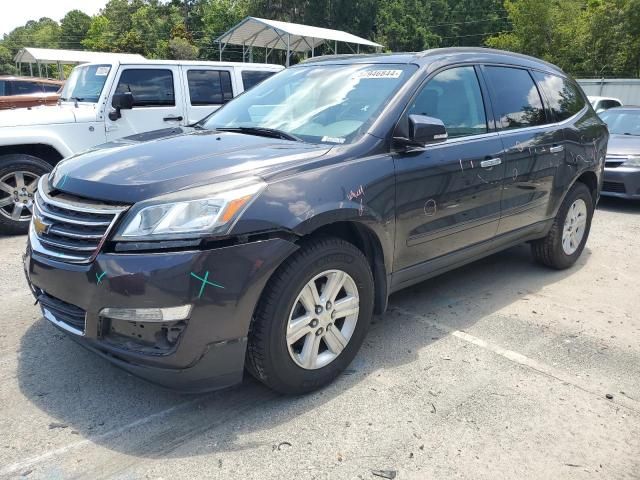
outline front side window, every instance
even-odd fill
[[[111,69],[111,65],[89,65],[87,66],[80,66],[75,68],[67,80],[61,93],[61,101],[73,101],[97,103],[104,87],[106,80]]]
[[[547,98],[550,107],[557,121],[562,121],[571,117],[580,111],[585,106],[585,101],[578,89],[572,82],[565,78],[551,74],[539,72],[533,72],[534,76]]]
[[[488,66],[486,69],[487,79],[492,89],[493,105],[497,118],[499,127],[503,129],[511,129],[542,125],[546,123],[546,116],[538,90],[527,70],[507,67],[500,67]]]
[[[206,128],[261,128],[276,129],[308,142],[338,144],[351,143],[365,133],[394,94],[417,69],[416,65],[375,64],[324,65],[299,65],[279,72],[227,104],[205,119],[201,124]]]
[[[270,71],[262,71],[242,70],[241,74],[243,85],[245,91],[250,89],[268,78],[276,72]]]
[[[450,138],[455,137],[487,133],[487,123],[483,100],[479,83],[473,66],[453,68],[439,73],[430,80],[414,100],[407,114],[418,114],[440,119],[444,124]]]
[[[175,99],[173,75],[172,70],[162,69],[126,69],[122,73],[116,89],[116,93],[122,93],[131,92],[133,96],[133,107],[144,107],[175,106]]]
[[[220,105],[233,98],[230,71],[203,70],[188,70],[187,77],[191,106],[214,105]]]

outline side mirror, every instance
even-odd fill
[[[116,110],[109,112],[109,119],[114,121],[122,117],[121,110],[127,110],[133,108],[134,100],[133,96],[131,92],[115,93],[112,99],[112,107]]]
[[[409,130],[408,133],[408,138],[400,137],[394,137],[394,141],[398,144],[410,149],[413,148],[422,148],[427,145],[444,141],[449,137],[443,122],[439,119],[422,115],[413,114],[408,117]]]

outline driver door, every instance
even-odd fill
[[[133,96],[133,108],[129,110],[121,110],[121,118],[114,120],[105,118],[105,125],[107,140],[112,140],[149,131],[174,127],[186,124],[185,115],[184,95],[180,80],[180,70],[178,66],[165,65],[140,66],[122,67],[114,83],[115,87],[109,96],[108,104],[111,109],[113,94],[131,92]]]
[[[485,105],[486,93],[481,85],[476,67],[467,65],[450,68],[440,72],[427,81],[411,102],[398,127],[413,113],[441,119],[447,129],[448,139],[444,142],[426,146],[422,151],[396,153],[395,160],[397,181],[396,216],[397,220],[394,270],[400,274],[395,276],[399,286],[421,276],[424,270],[438,270],[431,261],[473,245],[490,240],[496,235],[499,221],[502,184],[504,172],[502,144],[497,133],[489,129],[491,116]]]

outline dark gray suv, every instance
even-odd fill
[[[555,66],[530,57],[492,50],[459,48],[408,54],[327,57],[308,61],[273,76],[190,128],[169,129],[122,139],[66,160],[40,180],[24,263],[27,279],[47,319],[87,348],[132,373],[170,387],[192,391],[214,389],[240,382],[245,366],[258,380],[283,393],[302,393],[325,385],[345,369],[359,350],[374,312],[383,313],[390,293],[511,246],[530,241],[535,259],[559,270],[573,265],[585,246],[601,184],[608,133],[577,84]]]

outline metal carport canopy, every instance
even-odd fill
[[[26,63],[77,64],[104,61],[121,60],[140,61],[145,59],[142,55],[134,54],[111,53],[88,51],[49,49],[26,47],[19,50],[13,60],[18,63]]]
[[[346,32],[342,31],[254,17],[247,17],[238,24],[215,40],[220,46],[220,57],[227,44],[240,45],[248,48],[255,47],[264,47],[267,52],[274,49],[287,50],[287,66],[291,52],[304,52],[311,51],[313,56],[314,49],[327,41],[340,42],[348,44],[361,45],[382,49],[382,45]]]

